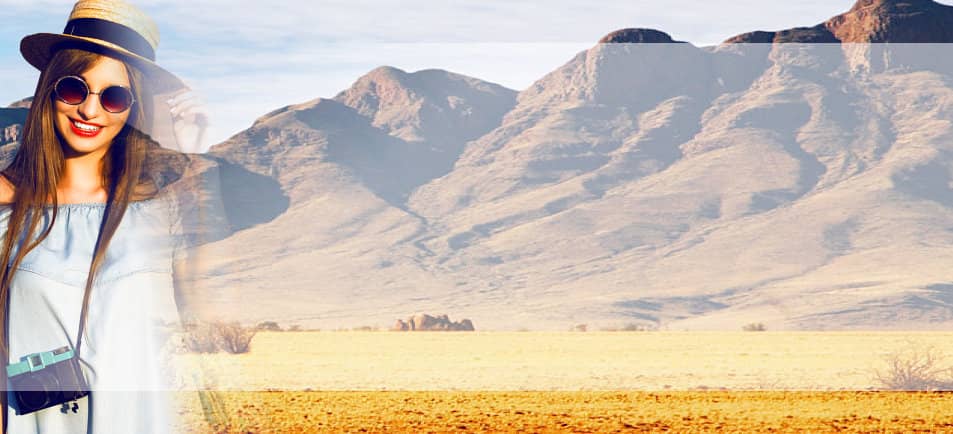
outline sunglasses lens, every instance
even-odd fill
[[[82,103],[87,96],[88,90],[85,84],[77,78],[73,77],[66,77],[58,81],[55,90],[57,97],[66,104],[75,105]]]
[[[131,93],[128,89],[118,86],[111,86],[103,91],[100,96],[102,105],[107,112],[118,113],[127,109],[132,105],[133,97]]]

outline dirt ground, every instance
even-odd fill
[[[861,433],[953,433],[953,392],[795,392],[739,391],[627,392],[490,392],[464,391],[414,392],[389,391],[365,392],[331,391],[205,392],[182,392],[180,401],[180,432],[198,433],[433,432],[671,432],[688,433],[709,432],[732,433],[772,432],[816,433],[821,432]]]

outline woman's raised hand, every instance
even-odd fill
[[[188,153],[204,153],[208,148],[207,140],[208,116],[204,102],[190,90],[185,90],[172,95],[168,101],[173,125],[173,131],[180,152]]]

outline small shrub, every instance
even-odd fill
[[[589,327],[585,324],[577,324],[570,328],[570,331],[581,332],[586,332],[588,328]]]
[[[906,348],[889,353],[883,357],[887,368],[875,372],[875,378],[879,385],[888,390],[913,391],[924,391],[953,390],[953,366],[948,365],[946,355],[934,347],[919,347],[911,343]]]
[[[627,332],[636,332],[655,331],[659,329],[657,327],[643,324],[635,323],[628,323],[621,327],[606,327],[599,329],[602,331],[607,331],[616,332],[620,331]]]
[[[621,328],[622,331],[648,331],[652,329],[648,326],[642,325],[643,324],[632,323],[628,323]]]
[[[238,322],[227,323],[221,322],[217,322],[213,324],[219,339],[222,348],[229,353],[236,354],[247,353],[250,349],[250,343],[257,330],[253,328],[248,328],[244,327]]]
[[[183,339],[185,347],[189,352],[198,353],[215,353],[219,351],[218,338],[215,330],[211,323],[195,322],[192,322],[183,324],[184,334]]]
[[[268,331],[282,331],[282,329],[277,322],[271,321],[266,321],[259,323],[256,327],[257,330]]]
[[[295,324],[295,325],[290,326],[288,329],[288,331],[300,331],[302,330],[300,325]]]
[[[765,325],[764,324],[759,322],[760,323],[750,323],[743,326],[741,330],[751,332],[758,331],[765,331],[767,330]]]
[[[257,329],[244,327],[238,322],[227,323],[220,321],[213,322],[192,322],[182,325],[185,332],[183,339],[186,349],[191,352],[198,353],[216,353],[223,350],[233,354],[245,353],[250,350],[250,343]]]

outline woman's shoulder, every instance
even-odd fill
[[[13,184],[0,172],[0,206],[4,206],[12,204],[15,192],[15,188]]]
[[[0,173],[0,207],[7,207],[13,203],[15,192],[15,185],[2,173]],[[159,198],[160,194],[152,192],[143,193],[137,189],[133,194],[129,204],[144,204],[160,202]],[[82,203],[76,205],[94,205],[97,203]],[[72,204],[62,204],[60,205],[68,206]]]

